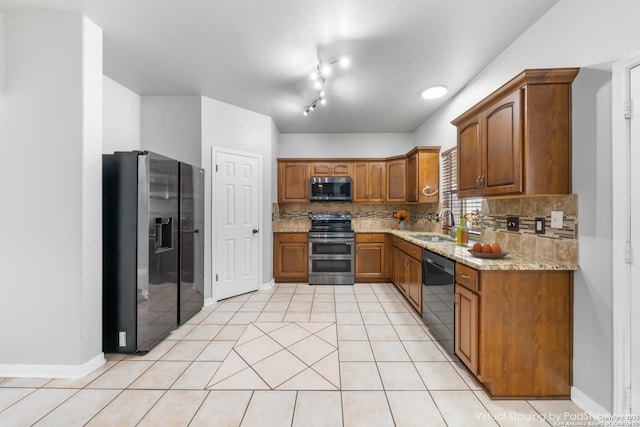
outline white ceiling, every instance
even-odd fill
[[[202,95],[271,116],[282,133],[368,132],[412,132],[559,0],[179,0],[0,0],[0,11],[46,9],[82,12],[104,30],[104,74],[141,95]],[[326,91],[328,103],[306,117],[301,113],[316,94],[308,75],[315,69],[317,61],[331,61],[347,54],[353,62],[350,70],[339,70],[327,80]],[[420,98],[420,91],[433,84],[443,84],[449,87],[449,94],[436,102]]]

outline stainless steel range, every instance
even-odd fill
[[[352,285],[354,281],[354,256],[355,236],[351,223],[351,213],[310,213],[311,227],[308,235],[309,253],[309,284],[318,285],[328,284],[333,285]]]

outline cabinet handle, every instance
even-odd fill
[[[460,277],[461,277],[466,280],[469,280],[470,278],[471,277],[465,274],[461,273],[460,272]]]

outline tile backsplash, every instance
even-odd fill
[[[578,263],[577,228],[578,224],[577,195],[570,195],[534,196],[484,199],[480,216],[482,232],[478,240],[488,243],[498,242],[505,251],[518,253],[525,256],[543,260]],[[407,230],[431,232],[442,232],[442,227],[436,216],[440,209],[440,205],[435,203],[417,204],[357,204],[337,202],[330,203],[274,204],[272,212],[273,231],[307,231],[310,227],[308,212],[351,212],[355,231],[389,229],[397,225],[397,220],[393,218],[393,212],[405,208],[410,214],[412,220],[408,222]],[[563,229],[551,229],[551,211],[563,211]],[[517,216],[519,220],[519,232],[507,231],[507,216]],[[545,218],[545,234],[535,234],[535,218]]]
[[[518,197],[499,199],[485,199],[482,205],[481,220],[483,225],[482,242],[497,242],[507,251],[513,251],[525,256],[545,260],[578,263],[578,244],[577,237],[578,215],[577,209],[578,205],[577,195],[537,196]],[[563,229],[551,229],[551,211],[563,211]],[[519,232],[507,231],[507,216],[518,216],[519,223]],[[535,234],[535,218],[545,218],[545,234]]]

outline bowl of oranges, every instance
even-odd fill
[[[468,251],[472,256],[480,258],[493,259],[497,259],[505,257],[509,253],[502,250],[502,249],[498,243],[494,243],[492,244],[476,242],[471,249],[468,249]]]

